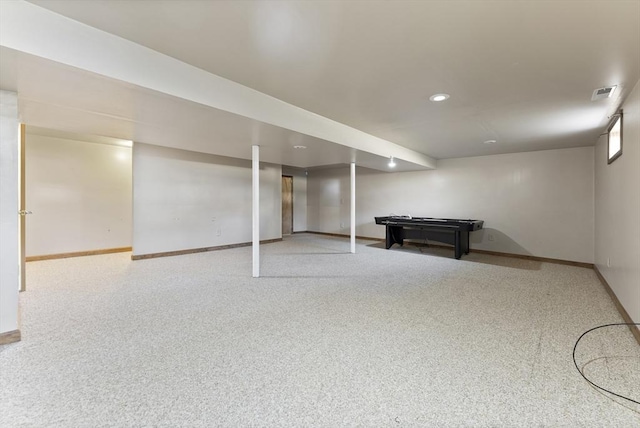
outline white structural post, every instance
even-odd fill
[[[253,145],[252,148],[252,267],[253,265],[252,276],[255,278],[259,277],[260,257],[260,252],[259,248],[260,244],[260,227],[259,204],[260,199],[259,196],[259,145]]]
[[[350,215],[350,222],[351,226],[350,231],[350,241],[351,253],[355,253],[356,219],[356,213],[355,204],[356,198],[355,179],[356,167],[355,162],[351,162],[350,187],[351,192]]]

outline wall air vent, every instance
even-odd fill
[[[591,100],[593,101],[608,98],[612,96],[617,86],[612,86],[608,87],[605,87],[594,90]]]

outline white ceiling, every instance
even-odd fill
[[[640,78],[640,1],[279,1],[245,2],[229,1],[104,1],[32,0],[43,7],[315,113],[434,158],[446,158],[593,145],[616,109]],[[18,85],[22,114],[39,126],[96,124],[85,132],[159,144],[187,133],[191,151],[211,143],[210,135],[223,135],[228,155],[240,157],[230,147],[261,129],[270,145],[287,144],[271,162],[311,167],[316,161],[338,163],[365,153],[161,94],[2,48],[0,83],[5,90]],[[594,102],[590,100],[593,89],[610,85],[619,85],[612,98]],[[290,153],[291,140],[318,149],[305,155]],[[430,94],[446,91],[452,98],[442,103],[429,102]],[[491,146],[481,143],[491,138],[499,141]],[[102,120],[88,121],[87,116],[100,116]],[[33,62],[28,68],[15,64]]]

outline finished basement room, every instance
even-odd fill
[[[640,427],[640,66],[640,1],[327,1],[0,0],[0,427],[344,427]]]

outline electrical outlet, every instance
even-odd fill
[[[488,241],[493,242],[495,241],[495,238],[493,234],[489,233],[488,236]]]
[[[218,227],[216,232],[216,236],[221,236],[221,229],[222,228]]]
[[[341,221],[340,226],[340,228],[343,229],[345,228],[344,222],[343,224]]]

